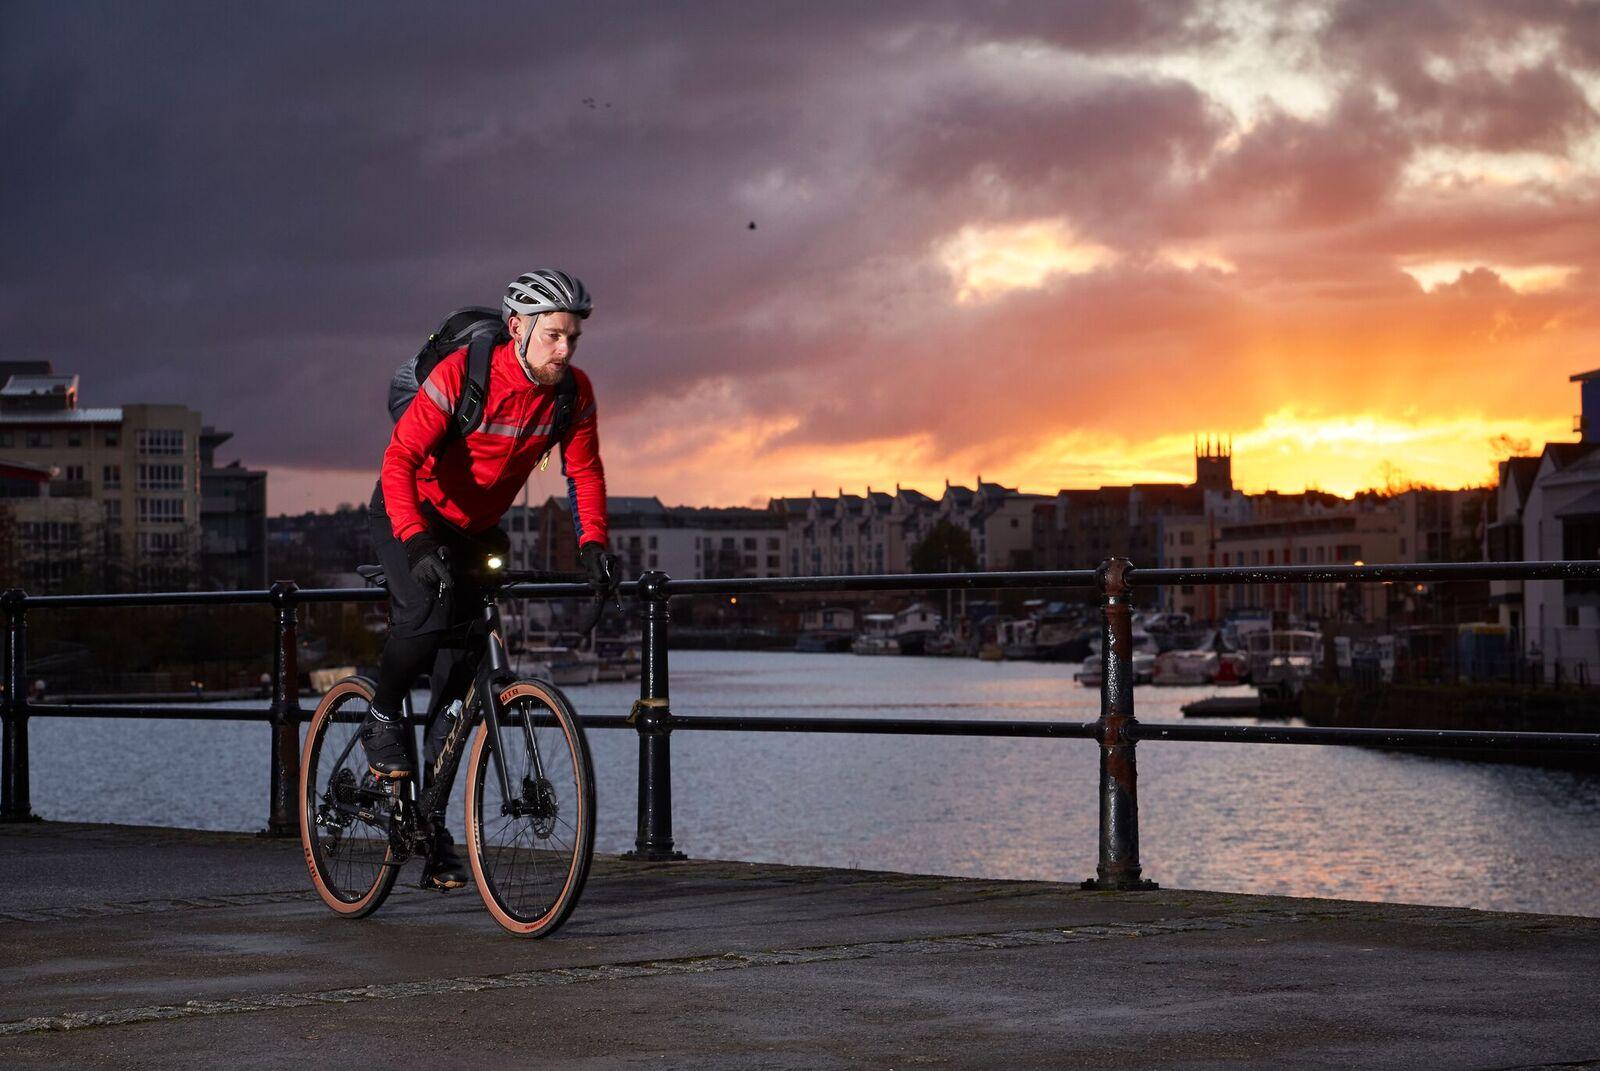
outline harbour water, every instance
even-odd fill
[[[1345,748],[1150,742],[1139,748],[1141,852],[1146,874],[1166,886],[1600,916],[1600,776]],[[1096,749],[1091,741],[759,733],[683,732],[673,737],[674,834],[689,856],[987,877],[1074,880],[1093,875],[1096,840]],[[685,651],[671,653],[672,706],[678,713],[1092,720],[1099,695],[1072,682],[1073,665],[816,654]],[[265,824],[269,734],[265,725],[40,717],[31,722],[32,798],[36,812],[50,818],[252,831]],[[637,741],[630,731],[591,731],[599,784],[598,850],[615,853],[633,846]],[[1140,687],[1135,698],[1141,721],[1176,721],[1183,702],[1240,689]],[[581,712],[622,714],[637,695],[636,682],[575,687],[570,693]]]

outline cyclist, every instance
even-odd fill
[[[454,407],[467,375],[465,348],[440,361],[394,427],[370,507],[371,532],[389,590],[390,624],[371,709],[360,731],[369,766],[376,777],[390,781],[416,774],[401,713],[403,697],[419,674],[431,668],[432,696],[426,718],[424,768],[428,773],[449,730],[445,700],[462,696],[475,670],[464,649],[448,644],[452,631],[471,627],[480,605],[469,568],[490,553],[505,553],[509,540],[497,525],[545,451],[559,445],[579,544],[579,560],[598,593],[612,592],[617,580],[618,559],[607,550],[606,490],[598,437],[595,395],[589,377],[572,365],[578,391],[571,425],[559,444],[549,441],[557,388],[568,368],[593,302],[581,281],[563,271],[542,269],[523,274],[507,286],[503,307],[508,337],[492,351],[482,424],[459,441],[448,441]],[[456,853],[442,811],[431,816],[432,839],[423,880],[441,889],[464,886],[469,873]]]

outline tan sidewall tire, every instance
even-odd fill
[[[553,931],[552,920],[571,910],[571,890],[585,881],[592,852],[594,814],[592,805],[584,817],[588,827],[580,831],[581,852],[576,853],[567,873],[566,880],[550,911],[536,920],[525,922],[512,917],[502,910],[490,892],[482,864],[482,830],[477,818],[483,792],[479,780],[488,772],[484,754],[489,747],[489,726],[484,722],[477,728],[470,756],[465,812],[470,864],[477,887],[489,914],[508,932],[520,937],[542,937]],[[548,690],[536,682],[520,681],[507,687],[499,696],[503,710],[518,698],[531,695],[553,710],[559,709]],[[570,725],[558,718],[563,734],[568,736],[568,752],[574,764],[574,778],[579,784],[587,775],[592,792],[592,771],[577,768],[586,753],[586,742],[571,739]]]
[[[314,854],[307,803],[308,781],[312,774],[313,757],[319,749],[313,746],[324,723],[340,699],[351,694],[359,695],[370,703],[375,688],[366,678],[350,677],[337,682],[324,696],[309,721],[302,751],[298,801],[299,821],[303,853],[314,888],[324,903],[338,915],[354,918],[362,917],[376,909],[387,895],[394,882],[394,871],[385,869],[365,896],[354,902],[343,900],[328,887],[319,871]]]

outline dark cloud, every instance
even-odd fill
[[[1338,4],[1314,51],[1354,77],[1329,113],[1309,118],[1271,107],[1246,131],[1197,86],[1139,63],[1140,57],[1225,42],[1231,30],[1191,3],[880,3],[861,5],[384,6],[8,5],[0,9],[0,131],[10,152],[0,204],[0,326],[4,357],[44,355],[81,374],[90,404],[181,399],[237,433],[232,446],[254,464],[373,468],[384,437],[384,378],[451,306],[495,300],[504,279],[538,262],[579,271],[601,301],[580,358],[596,371],[610,437],[644,435],[698,387],[723,382],[743,414],[799,424],[770,448],[924,432],[952,450],[979,437],[1000,447],[1062,423],[1151,429],[1171,420],[1171,404],[1230,403],[1226,376],[1211,376],[1160,404],[1161,391],[1256,347],[1267,329],[1302,341],[1301,321],[1331,332],[1363,302],[1440,332],[1449,316],[1394,268],[1395,257],[1496,244],[1523,262],[1600,263],[1585,218],[1595,191],[1573,188],[1531,210],[1489,201],[1397,210],[1394,193],[1417,145],[1558,151],[1594,128],[1586,99],[1564,64],[1594,61],[1594,9],[1560,4]],[[1123,255],[1113,268],[962,307],[933,250],[960,227],[1058,217]],[[1509,72],[1488,62],[1480,46],[1530,27],[1557,35],[1553,56]],[[1178,272],[1159,255],[1172,243],[1209,242],[1229,251],[1238,273]],[[1030,383],[1030,390],[972,390],[963,377],[977,366],[990,384]],[[1542,298],[1498,296],[1538,320]]]

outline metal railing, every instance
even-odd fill
[[[584,715],[586,727],[635,730],[639,749],[635,849],[626,855],[639,860],[678,859],[672,828],[671,737],[681,731],[756,731],[1090,739],[1099,744],[1099,841],[1096,875],[1085,887],[1115,890],[1149,888],[1139,858],[1136,751],[1140,741],[1238,742],[1600,754],[1600,734],[1244,725],[1140,724],[1135,717],[1131,602],[1134,583],[1202,585],[1600,579],[1600,561],[1193,568],[1137,568],[1125,559],[1111,559],[1092,570],[681,580],[653,570],[622,586],[624,594],[638,600],[642,618],[640,701],[631,715]],[[671,711],[668,648],[671,598],[715,595],[1021,589],[1098,589],[1100,599],[1103,662],[1099,717],[1093,722],[681,715]],[[15,588],[0,595],[5,624],[3,734],[0,738],[0,821],[32,821],[28,766],[28,722],[31,717],[115,717],[266,721],[273,729],[269,782],[269,815],[264,836],[297,836],[296,803],[302,721],[297,668],[297,608],[303,603],[381,601],[387,593],[376,589],[301,589],[291,582],[278,582],[266,591],[104,595],[30,596]],[[31,610],[127,606],[267,604],[276,614],[270,703],[264,708],[200,710],[191,705],[40,704],[28,701],[26,682],[27,613]],[[512,597],[551,599],[587,596],[582,584],[539,584],[506,589]]]

